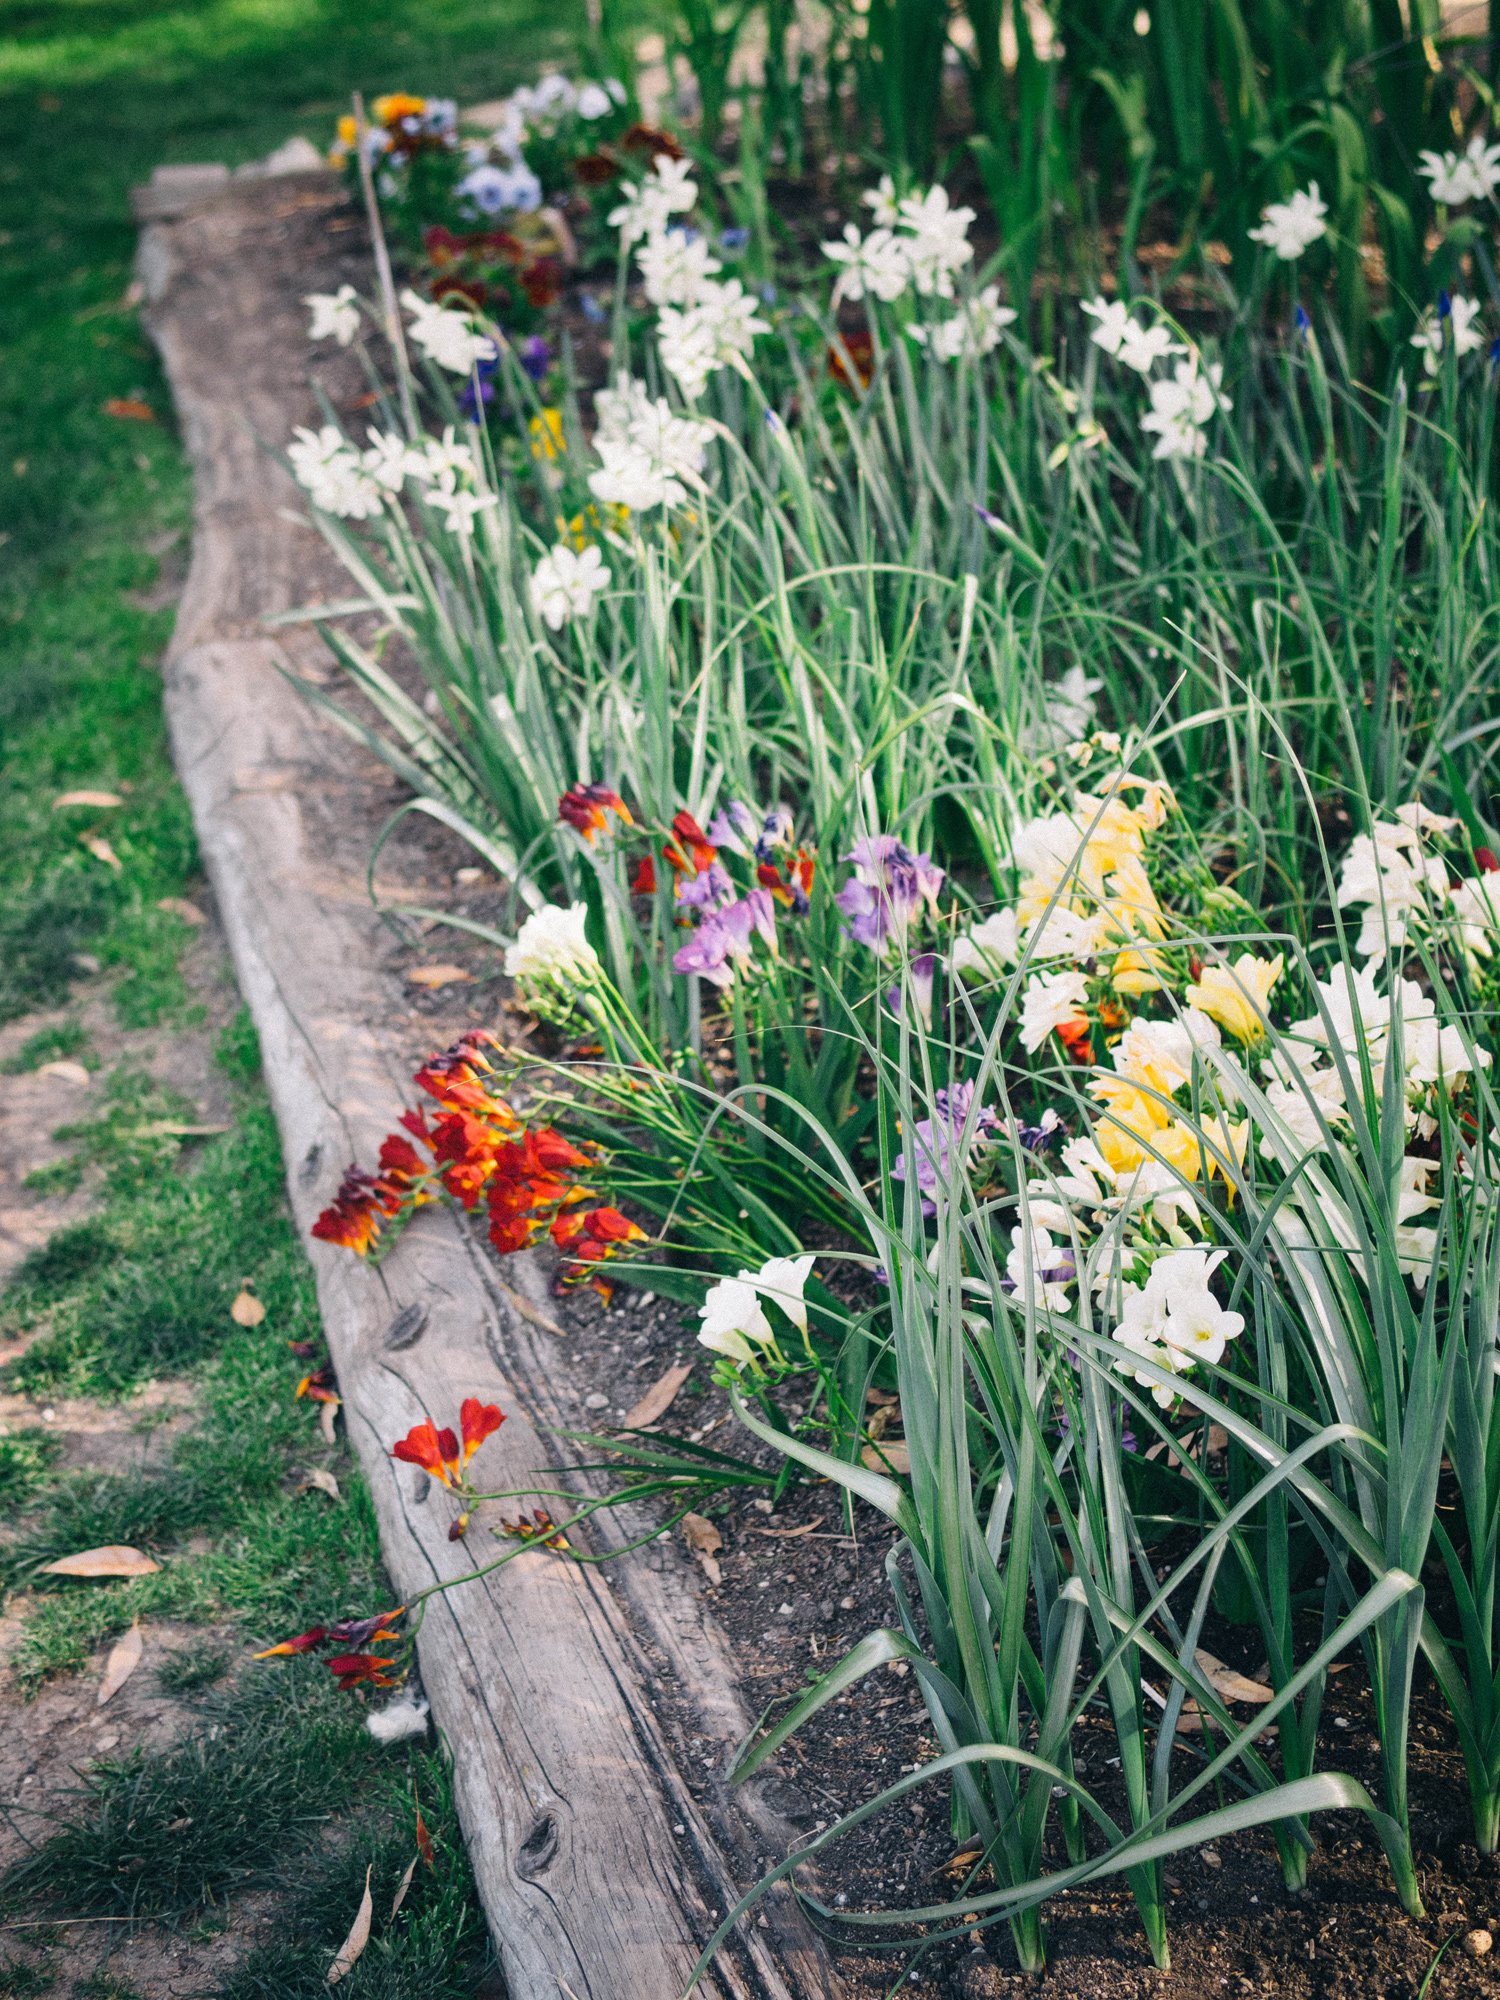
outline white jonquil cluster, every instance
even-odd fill
[[[472,449],[458,441],[451,425],[440,439],[428,437],[414,443],[396,434],[369,429],[367,449],[361,452],[331,424],[315,432],[298,428],[286,452],[294,474],[316,508],[335,517],[365,520],[380,514],[387,498],[397,498],[412,481],[424,505],[441,518],[448,530],[464,538],[472,534],[475,517],[498,504],[496,495],[479,490],[479,471]]]
[[[953,205],[941,185],[897,199],[889,175],[861,198],[873,212],[876,226],[863,234],[854,222],[846,224],[839,239],[823,243],[823,252],[839,269],[830,302],[834,311],[845,301],[876,300],[889,305],[911,291],[923,299],[952,300],[956,293],[956,276],[972,262],[974,252],[968,235],[975,211]],[[998,287],[992,284],[962,303],[954,315],[909,329],[912,338],[942,362],[975,359],[992,351],[1018,315],[1000,302]]]
[[[1422,352],[1423,367],[1426,374],[1433,377],[1440,372],[1445,347],[1450,343],[1458,360],[1485,347],[1485,331],[1480,321],[1481,307],[1477,301],[1456,294],[1449,297],[1445,294],[1436,311],[1427,313],[1411,338],[1411,344]]]
[[[767,1358],[782,1359],[764,1304],[773,1303],[805,1337],[808,1327],[805,1285],[815,1260],[813,1252],[796,1256],[769,1258],[757,1272],[742,1270],[736,1278],[723,1280],[709,1290],[700,1309],[699,1342],[735,1364],[758,1366]]]
[[[1418,172],[1427,179],[1433,201],[1454,207],[1490,197],[1500,183],[1500,145],[1487,144],[1483,135],[1475,135],[1462,153],[1421,151]]]
[[[589,487],[598,500],[639,513],[684,503],[690,486],[699,486],[713,427],[710,423],[676,414],[664,399],[651,397],[644,384],[621,375],[612,390],[601,391],[596,398],[597,427],[593,443],[601,461],[600,469],[589,476]]]
[[[335,294],[317,293],[305,296],[302,302],[310,308],[309,338],[314,341],[333,338],[341,348],[350,345],[360,330],[361,312],[357,293],[352,285],[343,284]]]
[[[699,198],[689,163],[659,153],[647,178],[610,214],[609,221],[620,230],[623,248],[638,244],[637,261],[648,301],[658,309],[657,344],[660,361],[688,399],[696,399],[716,370],[728,365],[743,370],[757,335],[770,330],[739,279],[719,280],[720,265],[702,235],[676,219],[690,213]]]
[[[421,353],[437,367],[459,375],[469,375],[478,364],[495,360],[498,352],[494,338],[477,332],[468,313],[423,299],[409,288],[401,293],[401,303],[410,317],[408,336]]]
[[[1207,428],[1216,410],[1229,410],[1232,406],[1222,391],[1222,367],[1218,364],[1205,365],[1200,354],[1176,341],[1167,327],[1158,322],[1143,326],[1134,319],[1130,303],[1098,297],[1082,304],[1083,313],[1096,323],[1089,339],[1106,353],[1149,380],[1150,411],[1141,419],[1141,430],[1156,438],[1152,456],[1158,459],[1200,459],[1206,454]],[[1156,364],[1171,359],[1174,363],[1170,376],[1152,376]]]

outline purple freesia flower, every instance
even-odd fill
[[[844,859],[853,863],[855,871],[834,899],[846,918],[847,935],[884,957],[892,934],[903,935],[915,920],[924,901],[933,912],[946,874],[925,855],[914,855],[895,835],[876,835],[857,840]]]
[[[971,1117],[976,1087],[970,1082],[960,1082],[934,1093],[934,1115],[915,1124],[913,1132],[917,1185],[923,1196],[922,1211],[928,1218],[936,1213],[936,1203],[930,1198],[950,1175],[950,1162],[954,1143]],[[976,1145],[990,1143],[1000,1127],[995,1110],[983,1106],[972,1119],[971,1134]],[[891,1169],[891,1178],[900,1184],[906,1180],[906,1157],[904,1152]]]
[[[755,832],[755,815],[751,807],[740,801],[732,801],[727,807],[716,812],[705,833],[710,844],[743,856],[747,851],[747,843],[753,840]]]
[[[678,909],[692,909],[708,914],[735,901],[734,885],[726,870],[717,862],[713,862],[707,869],[691,877],[678,877],[675,890],[675,901]]]
[[[934,953],[922,953],[911,960],[907,968],[907,980],[905,984],[899,981],[888,989],[885,997],[890,1010],[899,1017],[903,1012],[906,991],[909,989],[924,1028],[930,1030],[932,1025],[935,977],[938,960]]]
[[[752,938],[758,934],[774,954],[777,948],[773,900],[767,891],[758,889],[704,917],[689,941],[677,950],[673,958],[673,969],[683,974],[694,974],[724,991],[733,984],[736,965],[748,962],[752,955]]]
[[[766,813],[754,847],[754,857],[758,863],[770,863],[777,846],[791,845],[794,829],[793,816],[788,806],[780,805]]]

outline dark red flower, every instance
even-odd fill
[[[398,1683],[384,1671],[395,1664],[395,1659],[362,1652],[355,1652],[330,1658],[327,1663],[342,1691],[348,1691],[364,1683],[377,1688],[390,1688]]]
[[[612,812],[625,826],[634,825],[632,816],[617,792],[601,784],[580,784],[572,787],[559,801],[559,817],[574,828],[591,844],[596,833],[607,829],[607,816]]]
[[[1474,859],[1481,872],[1488,873],[1500,872],[1500,861],[1488,846],[1479,846],[1474,851]]]
[[[630,894],[635,895],[654,895],[657,884],[654,858],[649,852],[639,862],[630,883]]]
[[[257,1660],[296,1655],[310,1650],[324,1641],[328,1634],[328,1628],[318,1625],[303,1633],[256,1653],[252,1657]]]
[[[479,1447],[498,1430],[506,1419],[498,1405],[481,1403],[477,1398],[469,1397],[462,1402],[460,1413],[460,1426],[462,1445],[462,1464],[465,1468]]]
[[[429,1417],[414,1427],[392,1447],[392,1456],[399,1460],[417,1465],[437,1481],[451,1488],[457,1485],[460,1472],[458,1439],[450,1428],[438,1430]]]
[[[621,137],[619,143],[622,150],[642,153],[654,160],[657,155],[664,154],[673,159],[682,159],[683,147],[673,136],[664,130],[638,121],[631,125]]]

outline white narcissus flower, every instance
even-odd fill
[[[740,1282],[750,1285],[759,1296],[775,1303],[804,1336],[808,1330],[808,1315],[805,1299],[805,1286],[815,1260],[815,1253],[803,1253],[793,1257],[774,1257],[765,1261],[757,1272],[741,1271],[738,1275]]]
[[[1459,206],[1473,199],[1482,199],[1492,194],[1500,182],[1500,145],[1487,145],[1483,135],[1475,134],[1462,153],[1421,151],[1418,172],[1428,180],[1432,200],[1448,206]]]
[[[1158,322],[1143,327],[1132,319],[1126,323],[1116,352],[1121,364],[1144,376],[1148,375],[1157,362],[1185,351],[1166,326]]]
[[[880,226],[888,228],[895,226],[900,213],[892,177],[889,173],[884,173],[875,188],[866,190],[860,197],[861,204],[871,210],[875,221]]]
[[[774,1346],[774,1335],[763,1310],[755,1285],[742,1278],[723,1280],[709,1290],[700,1309],[700,1326],[697,1337],[700,1343],[738,1363],[755,1362],[759,1357],[758,1351]]]
[[[907,244],[886,227],[877,227],[862,237],[857,225],[851,222],[844,225],[841,240],[821,244],[824,254],[842,269],[831,294],[833,307],[845,300],[857,301],[869,296],[890,304],[904,293],[911,279],[911,263]]]
[[[1170,378],[1154,380],[1150,385],[1151,410],[1141,420],[1141,429],[1158,437],[1152,456],[1158,459],[1192,459],[1204,456],[1207,442],[1206,427],[1216,409],[1227,410],[1233,406],[1221,391],[1222,365],[1213,364],[1204,369],[1195,355],[1177,364]]]
[[[755,336],[769,330],[769,324],[755,313],[756,304],[737,279],[703,285],[697,302],[684,310],[664,308],[658,321],[658,350],[660,359],[689,398],[695,398],[718,367],[735,362],[752,352]]]
[[[498,354],[494,339],[474,331],[468,314],[425,300],[409,288],[402,292],[400,302],[410,316],[409,338],[435,366],[466,376],[481,362],[494,360]]]
[[[550,628],[559,631],[566,622],[587,618],[593,612],[596,598],[608,588],[612,578],[598,547],[591,544],[580,552],[565,544],[558,544],[540,559],[530,579],[529,592],[532,605]]]
[[[1249,239],[1265,244],[1281,260],[1294,261],[1327,233],[1327,207],[1320,195],[1317,183],[1313,181],[1307,190],[1297,190],[1286,203],[1269,203],[1262,211],[1262,225],[1248,231]]]
[[[1110,301],[1101,295],[1081,303],[1082,313],[1097,322],[1089,335],[1090,341],[1111,356],[1117,356],[1132,324],[1130,304],[1120,300]]]
[[[917,326],[910,329],[912,338],[927,347],[934,357],[944,362],[978,358],[992,351],[999,343],[1003,329],[1017,319],[1015,311],[1000,304],[998,286],[990,285],[946,320],[931,328]]]
[[[429,477],[427,456],[398,433],[383,433],[371,427],[367,434],[370,443],[361,457],[362,468],[386,491],[400,494],[408,477],[425,479]]]
[[[706,239],[680,228],[670,228],[645,239],[636,256],[647,300],[655,307],[689,307],[697,303],[711,280],[723,267],[712,255]]]
[[[600,971],[600,961],[586,934],[587,905],[579,903],[565,907],[550,903],[531,913],[524,921],[513,944],[506,949],[503,970],[522,987],[552,980],[568,987],[586,983]]]
[[[436,487],[425,496],[428,506],[442,514],[448,531],[463,540],[473,536],[475,521],[480,514],[498,505],[497,495],[479,494],[467,490],[445,491]]]
[[[307,336],[314,341],[332,338],[342,347],[347,347],[359,332],[361,317],[358,295],[352,285],[344,284],[333,294],[317,293],[305,296],[303,302],[312,312]]]
[[[312,505],[321,511],[340,518],[369,519],[380,513],[383,503],[380,487],[364,468],[358,455],[336,426],[328,425],[316,432],[298,427],[286,452],[296,479],[307,493]]]
[[[628,184],[627,198],[608,215],[609,224],[620,231],[622,243],[627,247],[642,239],[657,235],[666,228],[672,215],[692,211],[698,199],[698,189],[692,178],[692,164],[685,159],[678,160],[660,152],[655,158],[651,174],[640,184]]]
[[[953,207],[943,186],[933,186],[924,195],[910,194],[898,203],[900,226],[908,232],[907,250],[913,283],[919,295],[951,298],[954,294],[953,275],[972,260],[974,250],[967,233],[976,213],[968,207]]]
[[[643,384],[621,375],[613,390],[601,391],[595,401],[599,422],[594,442],[602,463],[587,483],[597,499],[638,512],[680,504],[687,499],[688,483],[699,484],[712,424],[675,414],[663,398],[652,399]]]
[[[1411,337],[1411,345],[1422,351],[1424,372],[1433,377],[1440,371],[1446,340],[1450,337],[1455,358],[1461,358],[1484,347],[1484,330],[1480,323],[1481,307],[1477,301],[1455,293],[1448,302],[1448,310],[1429,314]]]
[[[1021,1020],[1021,1043],[1029,1053],[1038,1050],[1056,1030],[1081,1018],[1086,1004],[1087,986],[1083,973],[1075,971],[1062,971],[1058,973],[1033,975],[1025,988]]]

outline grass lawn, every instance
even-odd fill
[[[107,978],[120,1025],[191,1031],[195,1006],[178,967],[190,932],[171,903],[191,893],[195,861],[190,820],[168,760],[156,663],[170,631],[170,570],[186,562],[190,490],[163,382],[126,297],[135,237],[126,193],[160,161],[254,158],[296,131],[323,138],[352,89],[411,88],[476,100],[512,87],[548,55],[567,61],[584,9],[519,0],[198,0],[176,7],[135,0],[0,5],[0,352],[0,1022],[66,1006],[79,980]],[[137,1616],[200,1623],[267,1643],[333,1610],[365,1610],[382,1592],[372,1512],[343,1445],[325,1446],[294,1384],[303,1366],[286,1345],[320,1338],[309,1272],[283,1208],[280,1153],[243,1016],[219,1041],[234,1125],[193,1155],[138,1144],[140,1131],[181,1111],[80,1026],[51,1026],[22,1049],[22,1065],[82,1055],[109,1075],[103,1110],[79,1127],[61,1187],[86,1164],[100,1203],[26,1264],[0,1304],[3,1332],[35,1335],[8,1386],[46,1396],[127,1397],[143,1383],[178,1377],[196,1415],[163,1464],[144,1472],[53,1472],[52,1440],[39,1428],[0,1437],[0,1493],[13,1526],[0,1557],[4,1583],[14,1586],[51,1555],[111,1541],[139,1544],[164,1560],[156,1576],[35,1591],[13,1664],[23,1691],[74,1669]],[[487,1951],[438,1751],[378,1749],[323,1667],[297,1660],[232,1673],[245,1647],[206,1639],[172,1668],[197,1722],[176,1747],[95,1764],[65,1821],[3,1890],[8,1915],[149,1916],[212,1928],[241,1887],[266,1883],[277,1898],[273,1944],[256,1946],[214,1990],[235,2000],[322,1992],[329,1959],[350,1923],[369,1864],[379,1911],[372,1945],[344,1987],[353,2000],[473,1994]],[[47,1932],[0,1961],[0,1993],[52,1990]],[[414,1844],[416,1803],[433,1833],[435,1867],[419,1868],[399,1922],[384,1918]],[[268,1312],[259,1327],[235,1328],[226,1303],[250,1273]],[[58,795],[79,787],[116,793],[117,807],[53,807]],[[336,1473],[340,1502],[302,1490],[309,1467]],[[111,399],[147,407],[152,418],[104,414]],[[98,1992],[132,1990],[99,1973]]]

